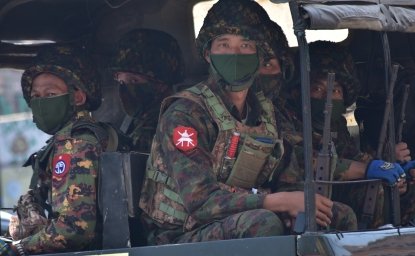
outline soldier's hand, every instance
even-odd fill
[[[10,220],[9,229],[9,233],[14,240],[17,236],[18,232],[19,220],[17,216],[11,216]],[[18,240],[17,238],[16,240]]]
[[[329,199],[321,195],[317,194],[316,195],[316,223],[324,227],[330,225],[332,216],[333,216],[332,212],[333,202]]]
[[[397,183],[398,188],[400,195],[401,195],[407,192],[407,181],[403,179]]]
[[[289,214],[291,218],[296,218],[299,212],[304,212],[305,205],[304,202],[304,191],[295,191],[293,192],[285,192],[270,194],[265,197],[264,204],[264,208],[276,212],[285,212]],[[316,223],[322,226],[328,226],[331,222],[332,212],[331,210],[333,202],[327,198],[317,194],[316,197]]]
[[[366,178],[371,179],[381,179],[388,183],[389,185],[393,185],[397,183],[400,179],[406,177],[404,169],[399,165],[400,164],[386,162],[382,160],[372,160],[368,165],[367,169],[366,170]]]
[[[411,161],[410,151],[407,144],[405,142],[401,142],[395,145],[395,152],[396,160],[402,163],[406,162]]]

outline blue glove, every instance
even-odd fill
[[[401,164],[401,165],[404,170],[407,177],[407,179],[411,179],[411,181],[413,177],[412,176],[410,173],[411,168],[412,169],[415,169],[415,160],[412,161],[411,161]]]
[[[5,256],[16,256],[16,255],[9,245],[9,244],[4,241],[1,238],[0,241],[0,255]]]
[[[399,164],[386,162],[382,160],[372,160],[369,164],[366,170],[366,178],[371,179],[381,179],[385,181],[390,185],[394,185],[400,178],[404,178],[406,175],[405,176],[405,171],[403,169]]]

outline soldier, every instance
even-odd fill
[[[284,111],[285,97],[279,93],[284,93],[283,89],[288,84],[293,82],[294,66],[292,53],[288,46],[288,42],[280,26],[274,22],[267,25],[266,35],[267,41],[265,42],[266,48],[266,55],[262,64],[259,70],[259,74],[256,81],[257,89],[263,92],[273,103],[275,107],[277,123],[279,124],[279,131],[284,140],[284,148],[285,154],[275,174],[274,183],[272,186],[275,191],[282,191],[303,190],[303,179],[304,181],[303,171],[298,171],[304,169],[302,143],[302,132],[296,132],[291,120]],[[333,206],[334,218],[337,221],[332,228],[352,230],[356,228],[357,223],[353,223],[354,219],[347,206],[335,201]],[[293,174],[299,179],[292,180],[290,178],[288,183],[286,183],[287,174]],[[285,219],[288,225],[291,225],[290,220]]]
[[[161,101],[172,93],[172,85],[181,81],[184,75],[184,64],[178,42],[170,35],[162,31],[146,29],[138,29],[129,32],[120,38],[118,43],[116,55],[113,62],[114,78],[120,85],[119,90],[122,103],[126,115],[120,129],[124,133],[131,139],[133,145],[132,150],[143,152],[150,152],[151,143],[156,129],[159,113]]]
[[[9,230],[11,235],[16,242],[3,247],[10,255],[12,250],[18,255],[65,252],[99,248],[100,238],[100,226],[97,202],[97,178],[99,167],[99,158],[101,153],[105,148],[108,140],[105,129],[100,127],[91,117],[89,112],[97,109],[101,103],[101,92],[96,80],[97,75],[90,65],[83,51],[74,47],[60,46],[51,46],[43,49],[39,52],[34,64],[23,72],[21,83],[24,97],[33,113],[33,121],[39,129],[52,136],[47,142],[46,146],[31,156],[25,165],[32,165],[34,172],[29,192],[20,198],[17,207],[18,218],[13,218]],[[49,212],[45,217],[45,210]]]
[[[257,94],[249,88],[253,85],[263,54],[263,39],[264,25],[270,20],[265,11],[255,1],[245,0],[221,0],[209,10],[195,43],[210,67],[209,79],[163,101],[161,115],[148,164],[140,201],[144,219],[150,232],[148,239],[149,244],[180,243],[251,237],[280,235],[285,233],[285,228],[278,214],[285,214],[295,218],[299,212],[304,210],[304,191],[268,193],[265,185],[283,154],[282,143],[278,135],[272,103],[261,94]],[[316,199],[316,222],[322,226],[327,226],[331,222],[333,202],[317,194]]]
[[[347,130],[346,120],[342,115],[348,106],[355,102],[359,88],[359,82],[355,75],[353,59],[347,49],[331,42],[319,42],[310,43],[310,79],[311,113],[313,132],[313,145],[316,154],[321,146],[324,122],[324,107],[326,99],[327,85],[327,72],[334,72],[336,76],[332,98],[331,134],[336,148],[337,158],[334,173],[334,180],[351,180],[368,178],[373,179],[381,179],[390,184],[402,183],[406,173],[411,168],[411,164],[402,167],[396,163],[388,163],[381,160],[374,160],[371,155],[361,152],[356,146]],[[334,185],[333,199],[350,205],[356,212],[358,217],[362,216],[364,208],[364,195],[366,195],[365,184],[361,184],[338,187]],[[288,115],[295,125],[297,131],[302,131],[301,112],[301,106],[298,101],[298,86],[291,93],[291,98],[287,102]],[[376,211],[373,216],[373,220],[365,224],[373,228],[383,224],[383,189],[379,188],[378,193]]]
[[[284,83],[285,84],[290,83],[293,77],[294,71],[294,66],[292,54],[288,45],[287,39],[281,27],[273,21],[270,21],[266,34],[269,42],[265,44],[267,49],[264,58],[264,60],[259,70],[259,74],[257,77],[256,84],[259,90],[263,92],[266,97],[270,99],[277,108],[282,108],[285,102],[284,97],[279,97]]]

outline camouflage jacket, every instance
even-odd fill
[[[222,177],[218,172],[224,155],[225,143],[217,143],[220,138],[220,125],[215,120],[206,106],[190,99],[192,88],[186,92],[172,103],[161,116],[153,144],[140,201],[140,205],[149,221],[156,225],[157,233],[168,230],[188,231],[217,219],[221,219],[230,215],[248,210],[262,208],[264,194],[252,194],[250,190],[225,184],[228,177]],[[257,96],[250,91],[247,96],[248,112],[245,127],[262,127],[262,133],[270,134],[264,130],[264,107],[258,100]],[[241,123],[241,116],[225,94],[211,78],[209,80],[194,87],[199,88],[208,87],[216,96],[220,103],[232,116],[232,122]],[[189,150],[181,148],[180,140],[175,140],[175,133],[179,127],[184,130],[180,131],[192,136],[195,146]],[[281,148],[276,147],[271,150],[276,162],[282,153]],[[165,243],[172,242],[173,238],[164,237],[159,235],[156,243]],[[277,140],[275,120],[271,121],[274,131],[272,137]],[[158,169],[157,176],[152,173],[154,169]],[[221,159],[216,158],[219,154]]]
[[[38,174],[38,186],[47,189],[47,198],[43,198],[50,206],[51,210],[47,224],[38,228],[38,232],[21,240],[21,244],[26,252],[30,254],[63,252],[84,250],[88,246],[96,247],[97,233],[97,218],[98,214],[97,207],[97,178],[99,167],[99,157],[103,149],[96,137],[89,130],[82,130],[73,132],[72,127],[77,121],[94,122],[87,111],[82,111],[77,113],[75,118],[53,136],[53,146],[47,158],[46,170],[40,170]]]

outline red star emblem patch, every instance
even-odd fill
[[[182,151],[189,151],[197,147],[197,132],[194,128],[181,126],[179,126],[174,129],[173,134],[173,141],[176,147],[177,148]]]
[[[71,156],[68,154],[64,154],[56,156],[55,156],[53,160],[53,177],[60,177],[58,178],[65,176],[68,171],[70,168],[70,164]]]

